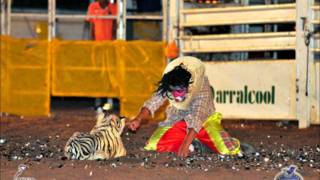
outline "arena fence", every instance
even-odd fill
[[[22,115],[50,115],[50,96],[102,97],[116,97],[120,99],[121,103],[121,114],[129,117],[135,115],[138,111],[141,105],[150,95],[154,90],[156,82],[159,80],[166,63],[164,56],[164,43],[160,42],[140,41],[133,41],[129,42],[121,41],[100,42],[90,41],[64,41],[54,40],[50,42],[43,40],[16,39],[8,37],[1,36],[1,101],[0,112],[4,112]]]
[[[194,55],[206,53],[235,53],[265,51],[277,51],[290,50],[295,52],[295,59],[277,59],[277,55],[272,59],[243,61],[206,62],[206,72],[209,77],[209,81],[213,85],[216,104],[216,109],[229,119],[256,119],[299,120],[299,128],[305,128],[311,124],[320,124],[320,97],[319,44],[319,32],[315,30],[319,23],[320,5],[315,1],[296,0],[296,3],[288,4],[281,4],[231,7],[210,7],[202,8],[188,4],[183,0],[171,0],[169,13],[170,21],[168,25],[169,32],[173,32],[168,41],[177,41],[180,48],[180,55]],[[222,26],[248,26],[252,24],[268,25],[281,23],[294,24],[296,28],[291,31],[275,32],[216,34],[194,35],[187,30],[191,28]]]
[[[0,112],[4,112],[22,115],[48,115],[50,111],[50,70],[49,45],[47,41],[14,39],[2,36],[1,39],[1,59],[0,63],[1,67],[1,90],[0,95],[1,99],[0,108]]]

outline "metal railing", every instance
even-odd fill
[[[319,44],[319,32],[315,32],[315,27],[320,25],[319,16],[319,5],[313,4],[313,1],[296,0],[296,3],[290,4],[231,7],[197,8],[185,9],[184,4],[184,0],[174,1],[170,1],[170,23],[167,27],[174,33],[168,38],[172,41],[177,39],[181,55],[203,53],[245,52],[260,51],[267,51],[290,50],[295,51],[295,58],[290,61],[295,64],[296,76],[296,85],[297,89],[296,94],[296,117],[299,121],[299,127],[304,128],[310,125],[310,119],[312,108],[319,105],[314,101],[315,93],[319,92],[319,87],[316,87],[316,77],[314,53],[320,53]],[[193,35],[184,30],[190,28],[196,28],[210,26],[219,26],[224,25],[228,26],[258,24],[278,24],[281,23],[288,23],[295,24],[295,28],[286,32],[272,32],[250,33]]]
[[[166,12],[167,4],[167,0],[162,0],[163,14],[161,15],[147,15],[143,14],[127,15],[126,4],[126,0],[120,0],[116,3],[118,3],[118,12],[117,16],[110,15],[106,16],[90,16],[78,14],[58,14],[56,11],[56,0],[48,0],[48,14],[26,13],[12,13],[12,0],[1,0],[1,35],[10,35],[12,27],[12,18],[23,18],[47,20],[48,24],[48,40],[51,40],[56,37],[57,25],[57,20],[59,19],[64,20],[83,21],[88,18],[113,19],[117,21],[117,39],[121,39],[126,40],[126,24],[127,20],[143,20],[162,21],[162,33],[163,31],[162,39],[165,40],[166,38],[166,28],[167,10]]]

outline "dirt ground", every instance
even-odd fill
[[[256,147],[257,153],[247,157],[240,157],[220,156],[216,154],[206,154],[202,155],[192,154],[189,158],[181,159],[170,153],[164,153],[148,152],[143,150],[144,143],[158,125],[154,122],[145,123],[138,132],[134,133],[125,130],[123,134],[123,140],[127,150],[127,157],[103,161],[78,161],[66,160],[63,156],[63,148],[67,140],[75,131],[88,132],[95,124],[95,114],[93,109],[89,108],[72,109],[66,108],[53,110],[51,118],[44,117],[30,118],[8,115],[1,115],[0,125],[1,131],[0,136],[1,180],[13,179],[18,170],[18,165],[25,164],[27,168],[18,177],[29,177],[29,179],[54,179],[58,180],[85,179],[150,179],[154,180],[193,179],[241,179],[245,180],[252,179],[272,179],[283,168],[293,164],[298,166],[298,172],[307,180],[320,180],[320,126],[313,126],[307,129],[299,130],[296,122],[280,123],[276,121],[250,121],[240,120],[236,121],[226,120],[222,123],[231,135]]]

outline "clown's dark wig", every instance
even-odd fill
[[[174,86],[187,87],[193,82],[190,82],[191,77],[191,73],[185,68],[183,64],[179,64],[181,65],[177,66],[172,70],[163,75],[162,79],[158,82],[158,87],[156,91],[158,93],[162,95],[164,97],[165,95],[166,97],[168,92],[172,91],[172,89],[170,89],[170,86]]]

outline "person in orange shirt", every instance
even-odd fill
[[[93,34],[93,39],[99,41],[108,40],[112,40],[113,20],[114,19],[110,19],[92,18],[88,17],[86,20],[90,22],[92,26]],[[117,15],[117,5],[116,3],[112,3],[111,4],[109,0],[99,0],[95,2],[94,2],[89,5],[87,15],[89,16],[110,15]]]

